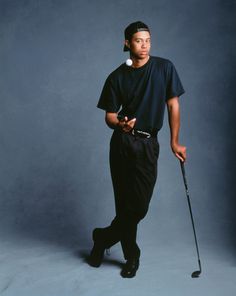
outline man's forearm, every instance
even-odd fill
[[[168,105],[168,115],[170,130],[170,141],[172,146],[178,144],[179,140],[180,119],[180,109],[179,105],[178,98],[174,99],[170,99],[173,100],[169,102]]]
[[[180,109],[179,104],[178,97],[173,97],[175,98],[170,99],[167,101],[168,111],[169,124],[170,128],[171,140],[171,147],[173,152],[176,157],[182,161],[186,161],[186,147],[179,144],[179,140],[180,120]]]
[[[106,123],[111,129],[115,129],[118,128],[119,121],[117,117],[117,113],[111,113],[107,112],[105,118]]]

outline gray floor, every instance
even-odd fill
[[[172,243],[170,238],[169,242],[161,243],[153,238],[145,242],[141,242],[142,256],[141,264],[136,277],[132,279],[122,279],[119,274],[123,260],[119,245],[112,248],[110,257],[106,256],[104,264],[98,269],[88,266],[84,260],[90,249],[90,244],[79,247],[75,240],[69,244],[60,244],[60,239],[54,240],[45,240],[24,236],[6,234],[1,236],[0,259],[0,295],[49,296],[55,295],[60,296],[79,295],[83,296],[94,295],[133,296],[172,295],[176,296],[197,295],[232,296],[236,294],[236,264],[225,251],[201,244],[201,257],[203,268],[203,273],[199,279],[191,279],[191,272],[198,268],[194,246],[190,243]]]

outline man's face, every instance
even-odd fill
[[[151,42],[150,33],[147,31],[141,31],[134,34],[133,35],[130,41],[128,40],[125,41],[125,43],[130,49],[131,55],[132,55],[136,58],[140,59],[144,59],[148,57],[149,55],[150,50],[151,46]]]

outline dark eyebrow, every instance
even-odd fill
[[[151,40],[150,36],[149,38],[144,38],[136,37],[135,40]]]

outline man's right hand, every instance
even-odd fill
[[[128,117],[126,116],[122,119],[121,119],[117,125],[117,126],[121,128],[123,132],[130,132],[134,127],[136,120],[136,118],[131,119],[133,120],[128,120]]]
[[[105,120],[108,126],[113,129],[119,128],[120,129],[124,132],[130,132],[134,127],[136,120],[136,118],[131,119],[133,120],[128,120],[128,117],[126,116],[119,120],[117,117],[119,115],[116,113],[106,112]]]

